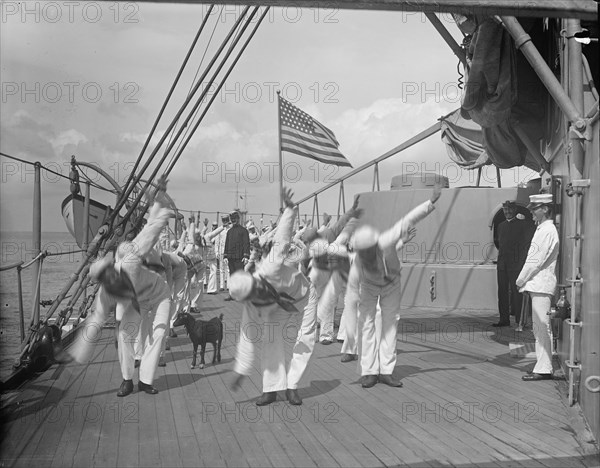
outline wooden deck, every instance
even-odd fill
[[[446,466],[469,467],[598,467],[598,454],[576,406],[570,409],[564,401],[565,383],[561,381],[523,382],[520,377],[535,361],[525,353],[509,351],[509,342],[523,341],[513,329],[494,329],[489,325],[498,318],[489,312],[459,311],[441,314],[430,310],[404,310],[399,330],[397,375],[403,379],[404,388],[393,388],[380,384],[365,390],[359,384],[356,363],[340,363],[340,344],[317,345],[299,392],[305,403],[297,408],[288,404],[281,393],[276,404],[259,408],[253,402],[262,390],[258,367],[237,393],[229,391],[240,315],[240,304],[223,301],[223,295],[206,296],[201,318],[206,319],[224,312],[225,334],[221,364],[191,370],[191,343],[182,328],[172,341],[165,368],[159,368],[155,384],[160,393],[154,396],[136,392],[122,399],[115,396],[121,381],[113,330],[107,327],[93,359],[88,365],[54,366],[17,390],[2,395],[2,430],[1,466],[73,467],[102,466],[316,467],[393,466],[429,467]],[[212,346],[207,347],[207,363],[212,359]],[[525,341],[533,341],[529,331]]]

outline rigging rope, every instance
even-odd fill
[[[213,95],[213,97],[205,107],[205,111],[199,119],[198,123],[195,124],[192,131],[189,124],[185,126],[185,132],[180,139],[177,147],[167,166],[168,167],[174,167],[180,155],[187,145],[188,137],[187,139],[188,134],[194,135],[207,110],[210,108],[215,98],[222,86],[220,84]],[[238,25],[234,42],[237,43],[244,31],[239,31],[241,25]],[[200,109],[200,106],[193,112],[192,121],[195,119]],[[235,45],[230,47],[226,57],[223,61],[224,64]],[[213,83],[212,79],[208,84],[207,89],[210,90],[210,87]],[[247,25],[250,21],[246,19],[247,22],[244,30],[246,29]],[[224,82],[228,75],[228,73],[222,81],[224,84]],[[167,169],[168,173],[170,173],[172,169]],[[254,14],[254,12],[250,18],[251,21]],[[259,9],[255,7],[255,12]],[[212,76],[216,79],[216,74]],[[215,25],[215,31],[216,29],[216,23]]]
[[[133,168],[124,186],[124,196],[128,196],[131,191],[130,186],[135,176],[135,172],[142,160],[144,153],[146,150],[160,120],[185,68],[191,55],[212,11],[215,5],[211,5],[208,10],[194,39],[179,70],[177,75],[158,114]],[[146,164],[139,175],[140,178],[147,167],[148,164]],[[152,160],[156,151],[151,154],[149,162]],[[118,211],[122,207],[123,203],[115,210]],[[139,179],[135,181],[134,185],[138,183]]]
[[[202,92],[183,125],[180,129],[176,138],[180,149],[175,152],[165,170],[165,174],[169,174],[179,158],[180,154],[186,147],[188,142],[195,133],[203,117],[216,97],[216,93],[205,108],[204,112],[190,133],[190,124],[196,116],[210,88],[219,73],[226,62],[256,13],[260,7],[255,7],[248,19],[247,17],[240,33],[239,29],[242,22],[237,22],[232,31],[235,36],[224,57],[213,74],[208,85]],[[165,157],[174,147],[176,143],[171,143],[165,151]],[[203,84],[200,81],[196,84]],[[189,137],[185,138],[188,133]],[[181,132],[185,132],[184,136]]]
[[[215,22],[212,32],[209,38],[203,54],[200,61],[193,79],[190,85],[188,92],[188,96],[190,96],[195,83],[207,52],[215,33],[223,12],[225,6],[222,5],[220,10],[219,15]],[[170,135],[173,136],[174,132]],[[168,162],[171,163],[172,159]],[[171,141],[170,139],[169,143],[170,145]],[[166,148],[165,151],[166,153]]]
[[[192,94],[184,102],[163,135],[159,141],[141,170],[139,175],[135,176],[135,180],[126,189],[122,199],[118,203],[108,221],[110,227],[116,218],[118,212],[124,204],[125,197],[129,196],[134,187],[138,184],[141,179],[143,174],[149,166],[155,156],[180,117],[191,100],[193,96],[198,90],[204,78],[232,36],[233,31],[242,20],[250,7],[246,6],[244,10],[212,59],[199,81],[194,88]],[[139,203],[144,192],[148,189],[150,182],[147,182],[144,186],[139,195],[128,211],[120,222],[118,226],[125,226],[131,215]],[[149,181],[153,180],[156,176],[165,158],[163,157],[149,179]],[[178,133],[177,138],[181,132],[181,129]]]
[[[176,163],[197,129],[199,125],[217,96],[218,92],[233,69],[249,42],[253,36],[269,8],[267,7],[256,27],[243,46],[224,77],[219,86],[201,115],[194,127],[191,133],[187,138],[182,148],[178,153],[172,165],[165,170],[165,174],[169,175]],[[258,11],[260,7],[255,7],[247,20],[229,48],[225,57],[211,78],[210,83],[215,82],[218,75],[233,51],[254,17]],[[198,107],[208,92],[208,87],[201,94],[192,112]]]

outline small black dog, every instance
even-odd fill
[[[197,349],[200,344],[201,348],[201,359],[199,367],[204,369],[205,363],[205,353],[206,343],[212,343],[214,351],[212,363],[214,365],[216,361],[221,362],[221,355],[220,353],[223,336],[223,323],[222,325],[223,314],[208,321],[193,318],[189,313],[178,313],[172,327],[184,325],[193,344],[193,356],[191,368],[196,368],[196,359]]]

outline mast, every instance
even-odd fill
[[[278,89],[277,93],[278,99],[278,137],[279,144],[278,148],[279,158],[279,190],[280,210],[283,210],[283,168],[282,149],[281,151],[282,146],[281,125],[281,117],[280,92]]]

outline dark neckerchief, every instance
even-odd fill
[[[132,282],[128,274],[123,270],[118,272],[117,278],[113,281],[103,282],[103,286],[108,293],[118,298],[131,300],[132,305],[137,312],[140,313],[140,307],[137,298],[136,292]]]
[[[259,284],[255,292],[255,298],[251,300],[253,304],[260,307],[261,306],[270,305],[276,303],[286,311],[289,312],[298,312],[298,309],[294,305],[295,299],[286,293],[278,293],[274,287],[263,277],[259,276],[260,279]]]

